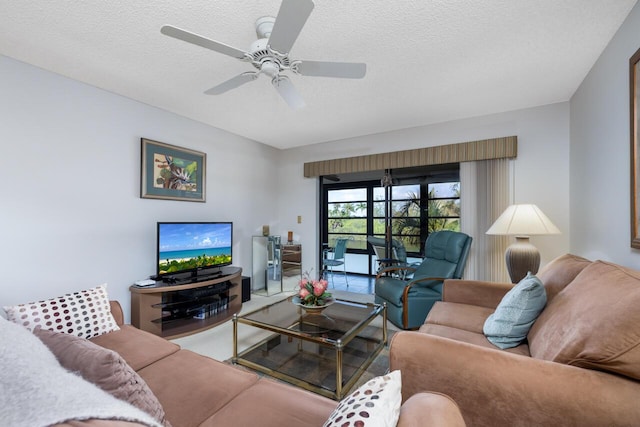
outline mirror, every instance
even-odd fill
[[[282,254],[281,240],[280,236],[253,236],[252,265],[252,292],[258,294],[265,296],[269,296],[283,291],[282,278]]]
[[[631,154],[631,247],[640,249],[640,208],[639,204],[640,200],[640,188],[638,180],[640,179],[638,154],[639,150],[638,144],[640,143],[639,128],[640,115],[638,113],[638,107],[640,96],[640,48],[630,59],[630,132]]]

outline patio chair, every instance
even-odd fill
[[[341,238],[336,239],[335,247],[327,249],[324,253],[323,260],[323,271],[331,273],[331,283],[335,288],[334,281],[334,268],[342,266],[342,269],[347,287],[348,287],[348,281],[346,271],[345,256],[347,243],[349,239]]]
[[[421,263],[409,263],[407,257],[407,252],[403,242],[397,239],[392,239],[392,251],[391,256],[387,256],[386,251],[386,242],[384,238],[372,236],[367,236],[367,241],[371,247],[376,257],[378,265],[376,273],[377,274],[386,267],[397,266],[405,267],[410,266],[416,266]],[[395,270],[394,271],[404,278],[409,271],[405,269]]]

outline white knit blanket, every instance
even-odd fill
[[[73,420],[108,419],[137,422],[147,426],[161,427],[148,415],[124,401],[119,400],[78,376],[63,369],[55,357],[43,343],[28,330],[7,320],[0,316],[0,425],[8,427],[43,427]]]

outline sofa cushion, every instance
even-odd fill
[[[397,370],[388,374],[371,379],[342,400],[322,427],[358,426],[377,427],[395,427],[398,421],[402,399],[401,394],[401,372]]]
[[[547,295],[547,304],[555,297],[555,295],[565,287],[586,267],[591,264],[590,260],[571,254],[566,254],[556,258],[546,265],[537,273],[537,277],[541,280],[545,287]]]
[[[128,420],[141,423],[145,425],[158,427],[161,425],[147,414],[129,404],[114,397],[87,381],[62,367],[47,346],[24,327],[8,321],[0,316],[0,339],[3,343],[0,347],[0,424],[4,426],[47,426],[75,420],[97,419]]]
[[[483,326],[486,320],[494,311],[494,309],[467,304],[456,303],[439,301],[432,307],[424,323],[447,326],[476,333],[483,334]]]
[[[530,273],[505,295],[493,314],[488,317],[484,324],[483,331],[489,341],[498,347],[503,349],[517,346],[525,340],[531,327],[546,304],[546,293],[543,284],[536,276]]]
[[[136,371],[137,371],[159,360],[176,352],[181,348],[178,345],[150,333],[138,329],[130,325],[122,325],[118,331],[92,338],[92,342],[101,346],[115,351],[122,356],[127,363]]]
[[[238,427],[242,426],[271,427],[318,427],[322,425],[337,406],[337,402],[311,392],[268,378],[261,378],[258,382],[249,387],[205,421],[198,427]],[[237,370],[226,364],[226,369],[232,371]]]
[[[537,358],[582,367],[612,372],[640,380],[640,286],[640,272],[602,261],[595,261],[582,270],[573,281],[560,292],[556,296],[539,317],[528,336],[531,355]]]
[[[52,351],[62,366],[72,372],[77,373],[85,379],[117,398],[126,401],[147,413],[166,426],[170,427],[170,424],[166,421],[164,411],[158,400],[145,382],[124,360],[118,353],[99,346],[85,339],[73,335],[36,328],[33,333]]]
[[[473,332],[453,327],[433,324],[426,324],[419,328],[419,332],[430,335],[441,337],[474,345],[499,351],[503,351],[521,355],[530,356],[529,349],[526,342],[514,347],[502,350],[498,350],[486,337],[482,332]]]
[[[8,319],[23,326],[32,331],[38,326],[45,329],[68,333],[81,337],[89,338],[119,329],[111,313],[110,306],[105,284],[93,288],[67,294],[61,297],[13,306],[4,306]]]
[[[254,373],[235,368],[223,363],[187,350],[180,350],[142,369],[138,372],[154,392],[164,409],[168,420],[173,424],[183,426],[198,426],[259,380],[259,377]],[[243,401],[245,408],[250,407],[255,402]]]

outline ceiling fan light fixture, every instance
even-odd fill
[[[261,65],[260,72],[272,78],[276,78],[278,75],[280,71],[280,66],[274,62],[272,61],[264,61]]]

